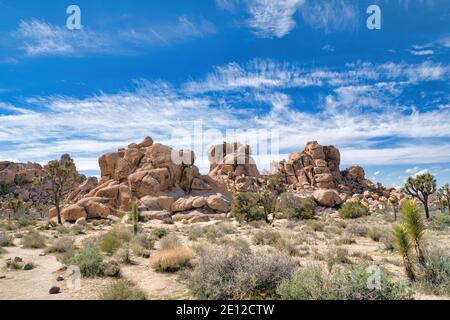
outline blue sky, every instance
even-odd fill
[[[364,165],[368,178],[393,186],[400,186],[408,176],[429,170],[442,183],[450,181],[450,107],[449,98],[450,8],[447,0],[290,0],[118,1],[0,1],[0,160],[45,162],[67,152],[75,158],[78,168],[88,174],[98,174],[97,156],[149,135],[159,142],[185,148],[189,142],[178,131],[192,132],[199,126],[208,131],[240,130],[234,135],[240,139],[250,139],[267,130],[279,136],[280,155],[256,157],[261,168],[268,166],[270,158],[281,159],[290,152],[302,149],[307,140],[317,140],[323,144],[333,144],[342,150],[343,165]],[[76,3],[81,9],[82,30],[66,29],[66,7]],[[366,8],[372,4],[378,4],[382,13],[382,30],[368,30]],[[202,155],[209,145],[221,140],[219,134],[204,135],[197,153],[199,166],[203,172],[207,171],[207,160]]]

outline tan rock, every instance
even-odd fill
[[[62,216],[66,222],[74,222],[76,221],[80,218],[86,218],[87,216],[86,210],[82,207],[76,204],[67,207],[62,210]]]
[[[218,194],[216,195],[212,195],[207,198],[207,203],[208,207],[216,211],[225,213],[229,212],[231,208],[230,203],[230,201],[225,198],[222,194]]]
[[[198,196],[199,197],[195,197],[192,203],[193,208],[201,208],[205,206],[206,204],[206,199],[204,197]]]
[[[165,196],[160,196],[158,199],[159,206],[164,209],[168,211],[172,210],[171,209],[172,204],[176,201],[175,200],[173,197]]]
[[[340,198],[339,194],[336,190],[328,189],[318,189],[313,192],[313,196],[317,203],[322,206],[327,207],[335,207],[341,204],[342,203],[342,199]]]
[[[158,197],[150,196],[146,196],[140,199],[140,204],[148,210],[155,209],[160,209],[159,200],[159,198]]]

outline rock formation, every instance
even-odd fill
[[[312,192],[315,199],[321,205],[329,207],[334,207],[347,200],[360,201],[364,204],[372,211],[383,209],[388,205],[388,198],[395,197],[400,200],[404,195],[394,189],[387,189],[378,183],[376,184],[365,178],[365,173],[363,168],[358,166],[352,166],[343,171],[340,171],[340,152],[335,146],[322,146],[317,141],[307,142],[305,149],[300,152],[295,152],[290,154],[288,160],[284,160],[279,163],[278,171],[284,175],[287,184],[290,190],[297,191],[307,191]]]
[[[33,163],[29,162],[25,164],[2,161],[0,164],[0,180],[5,186],[7,193],[13,193],[24,201],[30,201],[34,204],[46,204],[48,201],[48,194],[45,189],[46,185],[45,184],[39,187],[33,186],[33,179],[37,177],[43,177],[45,167],[43,167],[37,163]],[[71,160],[69,155],[66,154],[61,157],[60,161]],[[69,188],[69,189],[78,187],[78,183],[74,180]]]
[[[260,175],[255,162],[251,155],[250,146],[237,143],[232,144],[224,142],[225,143],[213,146],[209,149],[208,156],[210,163],[210,169],[209,176],[220,183],[220,182],[225,183],[228,189],[233,192],[245,192],[256,191],[258,187]]]
[[[188,220],[193,219],[224,218],[224,214],[230,210],[230,198],[218,193],[207,177],[202,177],[194,164],[195,156],[192,151],[176,150],[161,144],[155,144],[151,138],[147,137],[140,144],[132,143],[126,148],[102,155],[99,159],[99,164],[101,172],[101,179],[90,178],[72,192],[68,197],[67,202],[62,209],[62,216],[65,221],[76,221],[81,218],[111,218],[123,215],[130,210],[132,201],[137,200],[142,216],[149,219],[157,219],[170,222],[174,213],[179,220],[184,217]],[[49,213],[49,218],[54,218],[57,210],[53,208]],[[196,215],[192,214],[192,210],[196,210]]]

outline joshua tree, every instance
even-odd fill
[[[264,215],[265,221],[268,223],[270,223],[269,219],[269,215],[274,213],[275,205],[275,197],[273,193],[266,187],[262,187],[257,191],[258,204],[262,207]],[[272,223],[274,221],[273,217],[272,219]]]
[[[416,279],[414,268],[410,252],[411,250],[411,244],[405,227],[401,225],[397,225],[394,230],[395,244],[395,249],[402,257],[406,273],[410,280],[415,281]]]
[[[83,180],[83,175],[77,174],[73,160],[68,157],[63,156],[60,161],[56,160],[49,161],[48,163],[44,168],[45,174],[41,177],[37,177],[33,179],[33,186],[43,186],[49,195],[51,204],[56,208],[58,224],[62,224],[61,211],[60,206],[65,197],[69,192],[75,181],[79,182]]]
[[[137,206],[137,201],[133,201],[132,204],[132,206],[130,214],[131,221],[133,222],[133,226],[134,234],[136,235],[138,232],[139,212],[138,205]]]
[[[20,211],[27,213],[29,212],[31,206],[27,203],[25,202],[21,199],[12,194],[8,194],[4,203],[4,208],[7,210],[8,214],[8,220],[10,223],[11,219],[11,214],[12,212],[14,219]]]
[[[403,193],[404,192],[419,200],[424,206],[427,220],[430,218],[428,200],[430,195],[436,192],[436,181],[432,175],[427,173],[420,175],[415,176],[417,177],[409,177],[403,189]]]
[[[397,221],[397,213],[399,201],[398,201],[397,197],[393,196],[389,198],[389,202],[391,205],[393,209],[395,221]]]
[[[404,227],[407,232],[409,237],[413,243],[416,254],[420,263],[424,265],[425,260],[422,248],[422,241],[425,228],[423,220],[415,203],[413,200],[408,200],[403,203],[402,207],[402,211],[404,223]]]
[[[445,204],[446,205],[449,213],[450,215],[450,188],[449,184],[445,184],[438,190],[438,194],[439,200],[441,204],[442,208],[441,208],[443,212],[445,208]]]

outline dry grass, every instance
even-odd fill
[[[175,272],[179,270],[190,266],[193,256],[193,252],[191,249],[183,247],[175,247],[177,248],[163,249],[159,250],[150,257],[150,266],[157,271],[164,272]]]

